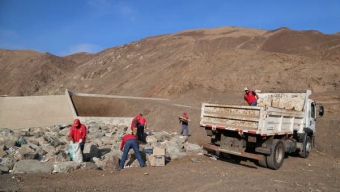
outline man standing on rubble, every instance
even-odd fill
[[[180,116],[179,118],[181,125],[182,123],[181,136],[184,132],[185,130],[186,132],[186,136],[189,136],[189,129],[188,125],[189,117],[188,117],[186,112],[183,112],[183,116]]]
[[[255,91],[248,90],[248,89],[246,86],[244,89],[245,93],[244,96],[244,100],[246,101],[249,106],[257,106],[258,95],[257,95]]]
[[[134,151],[136,157],[140,165],[140,167],[145,167],[145,162],[143,161],[141,156],[139,152],[139,149],[136,137],[130,132],[130,133],[125,134],[122,139],[121,145],[120,146],[120,150],[124,152],[123,153],[119,166],[120,169],[123,169],[130,149],[132,148]],[[123,149],[124,147],[124,151]]]
[[[70,131],[68,136],[72,143],[73,142],[79,143],[81,151],[83,154],[84,146],[86,141],[87,129],[85,125],[80,123],[80,121],[79,119],[75,119],[74,122],[75,123],[71,126]]]

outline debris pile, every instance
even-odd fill
[[[114,171],[118,169],[118,164],[122,153],[119,149],[122,137],[128,131],[128,127],[94,122],[87,124],[88,129],[87,138],[83,154],[83,163],[73,162],[69,155],[68,148],[69,143],[68,139],[68,135],[71,125],[57,125],[49,127],[41,127],[20,129],[16,130],[6,129],[0,129],[0,174],[11,173],[67,173],[77,169],[106,169]],[[146,143],[140,145],[139,149],[144,160],[146,160],[144,151],[157,147],[166,149],[166,154],[165,158],[166,162],[184,157],[188,155],[197,155],[202,154],[202,147],[188,142],[187,136],[181,136],[176,133],[159,132],[147,131]],[[128,158],[125,167],[139,167],[138,161],[136,160],[132,149]]]

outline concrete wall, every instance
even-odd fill
[[[33,127],[46,126],[68,124],[72,124],[74,117],[72,111],[72,107],[68,101],[69,97],[68,95],[58,95],[54,96],[37,96],[15,97],[0,97],[0,128],[9,128],[13,129],[22,128]]]
[[[123,98],[127,98],[123,96],[100,95],[90,94],[72,93],[65,89],[65,95],[43,96],[5,97],[0,97],[0,128],[5,128],[16,129],[34,127],[48,126],[68,124],[72,124],[74,119],[78,118],[82,123],[87,124],[91,122],[130,126],[133,117],[86,117],[78,116],[76,112],[72,101],[70,95],[74,94],[83,96],[96,97]],[[127,97],[131,99],[141,99],[136,97]]]

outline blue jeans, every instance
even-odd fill
[[[186,136],[190,135],[189,134],[189,129],[188,125],[186,125],[182,124],[181,136],[185,130],[186,132]]]
[[[144,128],[145,128],[144,124],[140,124],[137,130],[138,140],[144,142],[145,138],[144,137]]]
[[[122,169],[124,168],[124,166],[126,159],[128,155],[129,150],[132,148],[134,151],[136,157],[140,165],[140,167],[144,167],[145,166],[145,162],[143,161],[141,156],[139,152],[137,141],[134,139],[131,139],[127,140],[124,146],[124,150],[123,153],[120,163],[119,167]]]
[[[257,106],[257,101],[254,101],[254,102],[249,105],[251,106]]]

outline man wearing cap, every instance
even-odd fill
[[[244,96],[244,100],[246,101],[249,106],[257,106],[258,95],[256,94],[257,93],[251,90],[247,90],[249,89],[246,87],[244,89],[245,93]]]
[[[186,136],[189,136],[189,129],[188,125],[189,117],[188,117],[186,112],[183,112],[183,116],[182,116],[179,118],[181,125],[182,123],[181,136],[185,130],[186,132]]]
[[[68,136],[71,141],[71,143],[76,142],[80,144],[80,147],[82,154],[83,152],[86,139],[87,129],[85,125],[80,123],[80,121],[79,119],[75,119],[74,122],[75,123],[71,126],[70,131]]]
[[[140,167],[145,167],[145,162],[143,161],[141,156],[139,152],[137,140],[135,136],[130,132],[126,134],[122,137],[122,141],[120,146],[120,150],[124,152],[123,153],[119,166],[120,169],[123,169],[125,164],[126,159],[131,148],[133,149],[136,157],[140,165]]]

